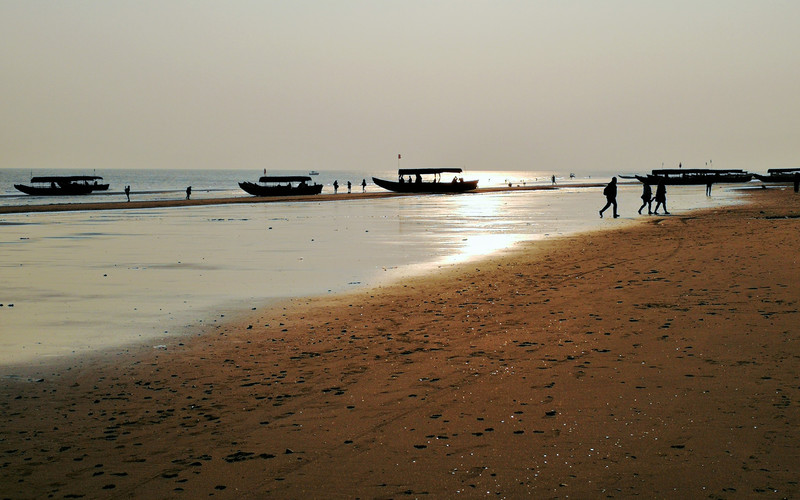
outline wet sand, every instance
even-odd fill
[[[49,204],[0,206],[0,214],[50,212],[100,210],[157,208],[218,205],[224,204],[296,202],[314,202],[359,199],[374,199],[399,196],[419,196],[419,193],[396,193],[383,190],[377,192],[361,192],[297,196],[257,197],[252,196],[186,199],[169,199],[137,201],[133,192],[134,199],[130,202],[124,201],[93,201],[88,199],[78,203],[57,203]],[[479,188],[473,193],[482,193],[508,191],[531,191],[555,189],[560,186],[538,186],[520,186]],[[575,184],[566,184],[559,187],[598,187],[605,184],[587,183]]]
[[[666,217],[646,217],[633,226],[523,245],[500,256],[395,285],[331,297],[297,300],[256,312],[241,323],[221,325],[192,337],[165,340],[163,347],[113,353],[46,369],[22,367],[0,385],[0,491],[9,498],[118,497],[317,498],[453,496],[727,498],[763,496],[789,498],[798,496],[800,417],[800,331],[799,196],[786,189],[750,192],[751,204]]]

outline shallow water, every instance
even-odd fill
[[[563,188],[559,190],[403,197],[374,200],[254,204],[138,210],[121,210],[7,215],[0,217],[0,266],[3,282],[0,297],[0,364],[26,362],[155,339],[166,333],[180,335],[281,298],[332,293],[377,283],[496,252],[524,240],[533,240],[604,227],[617,227],[635,219],[640,186],[620,186],[621,219],[599,219],[597,212],[604,200],[600,188]],[[705,198],[703,186],[670,189],[670,209],[674,213],[700,207],[733,203],[734,193],[718,187],[713,198]]]

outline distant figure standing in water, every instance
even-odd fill
[[[556,179],[555,175],[552,175],[551,179],[552,181],[552,185],[555,185],[556,183]]]
[[[654,214],[658,216],[658,210],[660,206],[663,206],[664,214],[670,215],[667,210],[666,199],[666,190],[665,181],[661,178],[657,186],[655,198],[656,206],[654,210]]]
[[[650,186],[647,182],[643,182],[643,191],[641,195],[641,198],[643,202],[642,206],[639,208],[638,213],[641,214],[645,206],[647,206],[649,215],[652,214],[651,205],[652,199],[652,190]]]
[[[351,181],[348,180],[347,183],[347,191],[349,195],[351,192],[351,188],[352,186]]]
[[[338,186],[339,188],[338,180],[335,180],[333,183],[334,190],[334,194],[337,194],[338,192]]]
[[[603,214],[609,207],[613,205],[613,217],[618,218],[619,216],[617,212],[617,203],[616,199],[617,193],[617,178],[613,176],[611,182],[604,188],[603,193],[606,197],[607,202],[605,206],[599,211],[600,218],[603,218]]]
[[[191,193],[192,189],[190,185],[189,187],[186,188],[186,200],[190,200]]]
[[[127,198],[127,202],[130,202],[130,186],[128,185],[126,185],[124,189],[125,194]]]
[[[366,191],[366,186],[367,184],[365,179],[362,179],[362,184],[361,182],[362,189],[362,193],[365,193]]]

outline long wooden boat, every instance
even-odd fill
[[[391,181],[373,177],[373,182],[380,187],[394,192],[405,193],[461,193],[477,189],[478,180],[465,180],[457,175],[450,181],[441,181],[441,174],[446,173],[462,174],[462,168],[418,168],[416,169],[398,169],[398,181]],[[423,181],[422,175],[433,176],[433,181]],[[408,181],[404,177],[408,175]]]
[[[256,196],[281,196],[304,195],[313,195],[321,193],[323,185],[319,184],[307,184],[311,181],[311,177],[305,176],[261,176],[258,183],[246,182],[239,182],[240,188],[249,194]]]
[[[651,174],[635,176],[640,182],[655,185],[663,180],[666,185],[703,185],[721,183],[738,183],[749,182],[752,178],[753,174],[741,170],[731,169],[722,170],[706,169],[655,169]]]
[[[41,176],[31,178],[31,185],[14,184],[14,187],[25,194],[37,196],[60,196],[83,195],[89,194],[95,191],[101,191],[108,190],[109,184],[102,184],[98,182],[103,178],[99,176]]]
[[[775,169],[768,169],[767,174],[768,175],[754,174],[755,178],[763,182],[774,183],[790,183],[794,182],[796,177],[800,175],[800,168],[777,168]]]

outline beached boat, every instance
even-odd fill
[[[658,184],[662,179],[666,185],[702,185],[722,183],[741,183],[750,181],[752,178],[752,174],[742,170],[728,169],[724,170],[704,169],[654,169],[651,174],[634,176],[640,181],[652,185]]]
[[[450,181],[442,181],[441,174],[447,174],[451,173],[458,174],[462,172],[462,168],[419,168],[415,169],[398,169],[398,181],[390,181],[373,177],[374,183],[380,187],[392,191],[402,193],[460,193],[473,190],[477,188],[478,180],[472,180],[466,181],[461,177],[456,176]],[[422,175],[434,176],[432,181],[423,181]],[[408,175],[408,181],[404,178]]]
[[[239,182],[240,188],[251,195],[258,196],[277,196],[310,195],[319,194],[323,186],[320,184],[307,184],[312,179],[307,176],[263,176],[259,178],[259,183],[245,182]]]
[[[768,169],[767,174],[768,175],[754,174],[755,178],[763,182],[774,183],[793,183],[796,177],[800,175],[800,168],[777,168],[775,169]]]
[[[31,185],[14,184],[14,187],[25,194],[39,196],[53,196],[84,195],[89,194],[95,191],[103,191],[108,190],[110,184],[102,184],[98,182],[103,178],[99,176],[46,176],[44,177],[35,177],[31,178]]]

